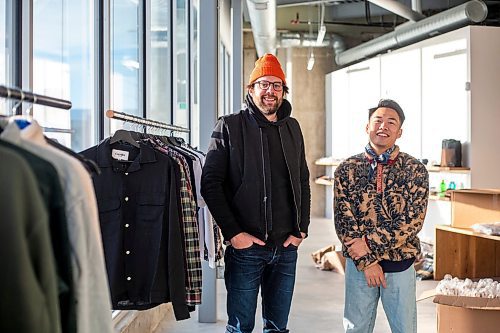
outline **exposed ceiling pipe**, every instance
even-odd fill
[[[426,17],[422,14],[413,10],[405,5],[394,0],[367,0],[370,2],[378,6],[396,14],[413,22],[419,21]]]
[[[390,49],[397,49],[439,34],[453,30],[464,26],[470,23],[476,23],[481,22],[487,17],[488,9],[484,2],[478,0],[474,0],[442,12],[412,24],[406,23],[397,27],[394,31],[386,34],[338,54],[335,58],[336,63],[340,65],[346,65],[357,61],[386,51]]]
[[[422,13],[422,11],[421,0],[412,0],[411,3],[411,9],[416,12],[418,13]]]
[[[247,6],[255,44],[258,56],[260,57],[267,53],[276,54],[276,0],[247,0]]]
[[[327,33],[321,45],[316,45],[317,38],[317,34],[312,34],[312,35],[296,32],[298,33],[283,33],[279,35],[278,40],[278,47],[282,48],[293,47],[332,47],[336,55],[346,50],[346,46],[344,40],[340,35],[333,33]]]
[[[346,45],[343,38],[340,35],[336,34],[330,34],[331,37],[333,50],[335,51],[335,55],[337,55],[345,51],[346,49]]]

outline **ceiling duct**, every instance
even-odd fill
[[[338,65],[346,65],[357,61],[386,51],[391,49],[395,49],[412,44],[430,37],[462,27],[470,23],[476,23],[481,22],[486,19],[488,11],[486,4],[478,0],[474,0],[466,3],[414,23],[406,23],[399,26],[392,32],[386,34],[336,55],[335,60]]]
[[[370,2],[378,6],[396,14],[409,20],[413,22],[422,20],[425,16],[418,12],[414,11],[408,7],[403,4],[393,0],[367,0]]]
[[[422,9],[421,0],[412,0],[411,2],[411,6],[412,10],[416,12],[421,14],[422,13]]]
[[[346,45],[343,38],[340,35],[336,34],[330,34],[331,38],[332,45],[334,52],[335,50],[335,55],[339,54],[345,51],[346,47]]]
[[[279,34],[277,46],[281,48],[296,47],[332,47],[335,53],[338,54],[346,50],[346,46],[344,40],[340,35],[333,33],[326,33],[325,37],[323,41],[319,46],[317,43],[317,34],[315,33],[311,35],[310,34],[295,32],[297,33],[283,33]]]
[[[266,53],[276,54],[276,0],[248,0],[246,1],[256,49],[259,57],[263,56]]]

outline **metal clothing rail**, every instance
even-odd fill
[[[109,118],[121,120],[138,124],[151,127],[173,131],[190,133],[190,130],[186,128],[174,125],[167,124],[163,122],[156,121],[143,118],[112,110],[107,110],[105,115]]]
[[[13,88],[0,85],[0,97],[17,100],[21,102],[28,102],[28,103],[41,105],[53,107],[61,109],[69,109],[72,107],[72,103],[69,101],[43,95],[35,94],[31,92],[25,91],[18,88]]]
[[[46,133],[60,133],[71,134],[75,133],[75,130],[69,129],[54,128],[50,127],[43,127],[43,132]]]

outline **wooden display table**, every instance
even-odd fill
[[[434,255],[434,280],[442,280],[445,274],[450,274],[454,277],[462,278],[485,278],[489,277],[500,276],[500,237],[482,234],[473,232],[470,228],[460,228],[442,225],[438,225],[436,228]]]

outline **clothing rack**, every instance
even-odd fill
[[[75,133],[75,130],[69,129],[64,129],[48,127],[43,127],[43,131],[46,133],[60,133],[71,134]]]
[[[0,97],[17,100],[21,102],[28,102],[28,103],[41,105],[63,109],[69,109],[72,107],[72,103],[69,101],[43,95],[35,94],[31,92],[25,91],[18,88],[7,87],[0,84]]]
[[[121,120],[141,125],[162,129],[179,132],[185,132],[189,134],[190,130],[186,128],[174,125],[166,124],[167,123],[147,119],[112,110],[107,110],[106,115],[108,118]]]

